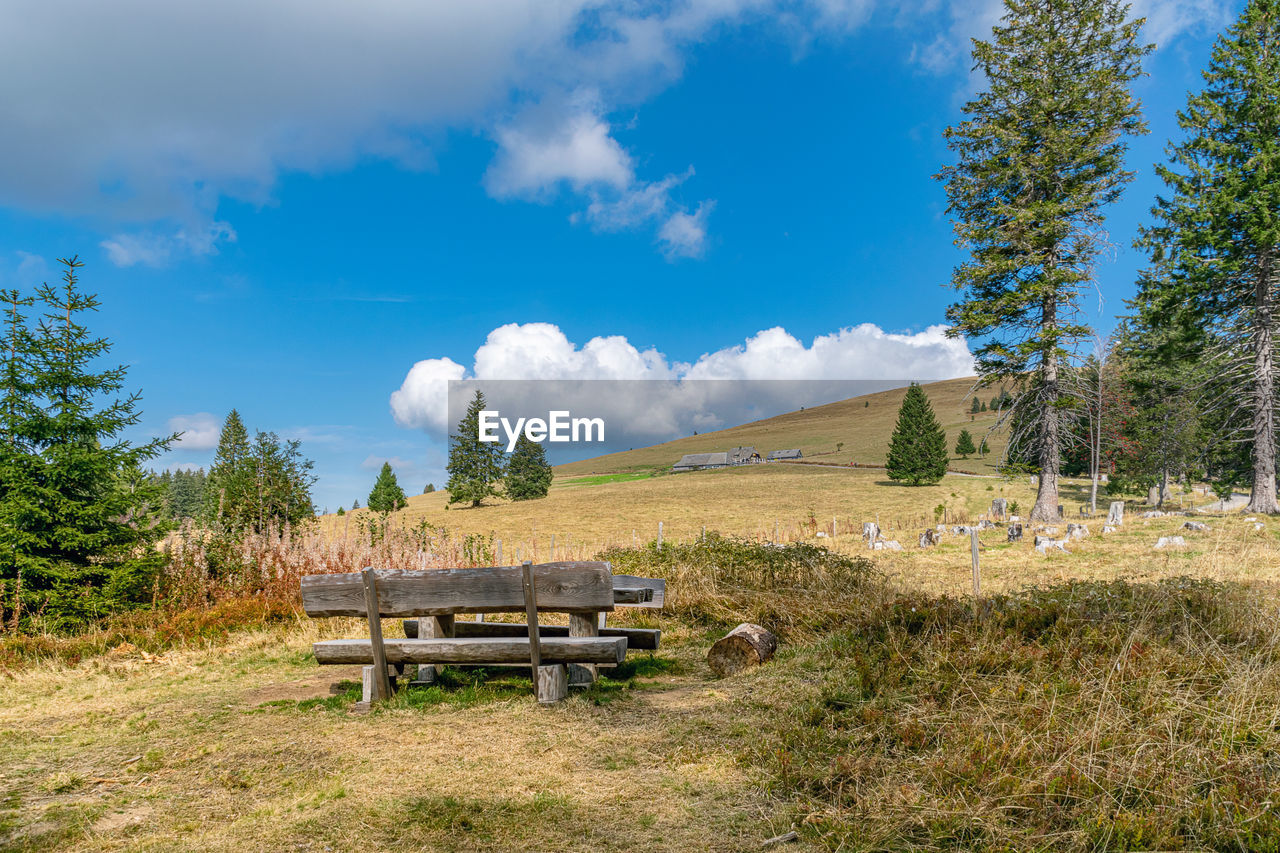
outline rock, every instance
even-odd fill
[[[1255,531],[1261,531],[1265,529],[1265,525],[1260,522],[1255,522],[1254,527]]]
[[[1023,534],[1023,525],[1020,523],[1009,523],[1007,530],[1007,541],[1011,543],[1014,542],[1021,541]]]
[[[1248,517],[1244,519],[1247,522],[1256,522],[1259,520],[1255,517]]]
[[[1038,553],[1047,554],[1049,550],[1060,550],[1067,553],[1066,543],[1065,540],[1060,540],[1037,536],[1035,542],[1035,549]]]
[[[818,531],[816,534],[816,538],[828,538],[828,534],[823,531]]]
[[[1102,529],[1102,534],[1109,534],[1114,532],[1118,529],[1114,526],[1110,525],[1104,525]]]
[[[1171,536],[1169,537],[1160,537],[1152,549],[1163,549],[1167,547],[1182,547],[1187,544],[1183,536]]]
[[[758,625],[743,622],[714,644],[708,652],[707,659],[710,667],[717,676],[724,677],[761,664],[769,660],[776,651],[778,643],[775,635]]]
[[[1210,530],[1209,525],[1201,522],[1189,521],[1183,523],[1183,528],[1189,530],[1197,532],[1204,532]]]
[[[1142,518],[1158,518],[1165,517],[1167,513],[1157,510],[1145,511],[1139,516]]]
[[[1020,516],[1016,515],[1013,515],[1009,517],[1008,521],[1013,522],[1020,522],[1021,520]]]
[[[1107,521],[1108,525],[1121,525],[1123,522],[1125,503],[1122,501],[1114,501],[1110,503]]]
[[[927,528],[920,535],[918,543],[920,548],[926,548],[934,546],[938,544],[940,540],[940,536],[936,530],[931,528]]]
[[[1087,525],[1079,524],[1068,524],[1066,535],[1068,539],[1079,539],[1090,534]]]
[[[881,539],[872,544],[872,550],[878,550],[901,551],[903,547],[895,540],[887,540]]]
[[[992,501],[991,506],[990,513],[993,517],[1002,518],[1007,514],[1007,500],[1003,498],[997,498]]]
[[[967,536],[970,531],[970,527],[965,525],[958,525],[952,527],[950,531],[952,535],[961,536]]]
[[[989,520],[984,519],[979,522],[977,526],[979,530],[995,529],[996,525]]]
[[[876,523],[872,522],[863,522],[863,528],[862,537],[869,545],[874,546],[874,543],[881,538],[880,533],[880,529]]]

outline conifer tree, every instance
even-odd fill
[[[1151,50],[1137,43],[1141,21],[1126,21],[1128,7],[1117,0],[1005,0],[1006,13],[988,41],[974,40],[973,61],[989,89],[965,105],[966,120],[946,131],[947,142],[958,162],[941,170],[959,245],[971,254],[953,273],[952,285],[964,295],[948,312],[951,335],[982,339],[976,351],[979,372],[985,382],[1027,380],[1016,406],[1028,410],[1027,426],[1034,430],[1039,487],[1032,520],[1057,519],[1059,467],[1062,450],[1060,373],[1089,329],[1079,320],[1078,303],[1093,281],[1095,262],[1104,245],[1103,210],[1120,196],[1133,174],[1122,169],[1128,136],[1146,131],[1128,85],[1139,75],[1141,58]]]
[[[890,479],[913,486],[937,484],[946,473],[947,457],[945,433],[936,418],[926,393],[917,385],[911,385],[905,394],[890,443],[886,468]]]
[[[979,413],[981,404],[977,397],[973,397],[970,408],[970,413]]]
[[[1144,231],[1139,243],[1152,256],[1135,303],[1141,328],[1172,363],[1211,364],[1214,381],[1206,386],[1205,405],[1220,445],[1243,439],[1250,452],[1252,493],[1247,512],[1276,514],[1280,509],[1277,493],[1277,327],[1280,317],[1280,0],[1250,0],[1236,23],[1215,43],[1202,91],[1190,96],[1177,121],[1186,138],[1167,148],[1169,164],[1157,168],[1169,191],[1153,207],[1154,224]]]
[[[397,479],[389,463],[384,462],[367,502],[368,507],[378,513],[391,513],[399,510],[407,506],[407,499],[403,490],[398,484]]]
[[[233,530],[242,530],[247,526],[252,510],[253,483],[255,474],[248,432],[237,410],[232,408],[224,421],[214,459],[209,471],[206,493],[206,517],[214,523]]]
[[[957,439],[955,446],[955,453],[966,459],[969,454],[977,452],[972,436],[967,429],[962,429]]]
[[[455,434],[450,436],[450,447],[447,468],[450,476],[446,488],[449,493],[449,504],[467,502],[473,507],[479,506],[485,498],[498,496],[503,473],[503,451],[498,443],[481,441],[479,434],[479,416],[487,404],[482,392],[478,389],[458,425]]]
[[[518,438],[506,470],[505,483],[506,495],[513,500],[525,500],[545,497],[548,493],[553,479],[553,471],[546,459],[544,448],[541,443],[532,441],[522,433]]]
[[[424,489],[424,494],[429,494],[433,493],[437,490],[432,482],[428,482]]]

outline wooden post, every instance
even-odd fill
[[[657,550],[661,551],[663,543],[663,522],[659,520],[658,524],[657,543]]]
[[[706,528],[704,524],[701,529],[701,542],[705,544],[706,538]]]
[[[556,558],[556,539],[555,534],[551,534],[550,539],[550,557],[549,562],[555,562]]]
[[[978,614],[978,599],[980,595],[979,543],[978,532],[977,528],[970,528],[972,564],[972,576],[974,603],[975,614]]]
[[[496,547],[496,563],[499,567],[503,565],[503,551],[502,540],[498,539],[495,543]]]
[[[541,663],[540,642],[535,589],[533,577],[533,565],[531,561],[525,561],[522,565],[524,594],[528,627],[533,681],[536,688]]]
[[[779,540],[779,523],[777,519],[775,519],[775,523],[772,543],[777,544]]]
[[[832,539],[836,538],[838,531],[838,524],[837,517],[833,515],[832,532]]]
[[[362,572],[366,613],[368,621],[372,650],[374,659],[372,693],[371,699],[382,700],[390,698],[392,689],[388,672],[382,632],[375,571],[372,567],[366,567]]]
[[[599,629],[598,618],[593,614],[570,613],[569,618],[569,637],[594,637],[599,636]],[[574,686],[588,686],[595,681],[597,674],[597,667],[593,664],[570,664],[568,668],[568,684]]]

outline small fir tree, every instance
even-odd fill
[[[408,504],[404,491],[398,484],[397,479],[389,463],[385,461],[367,501],[368,507],[376,512],[385,514],[397,511],[403,508]]]
[[[888,476],[893,480],[911,485],[937,484],[945,474],[948,460],[945,433],[936,418],[927,395],[918,385],[913,385],[907,390],[900,408],[896,426],[890,442],[887,464]]]
[[[548,464],[542,443],[532,441],[522,434],[518,438],[507,468],[505,482],[506,495],[513,500],[525,500],[545,497],[548,493],[553,477],[552,467]]]
[[[967,429],[962,429],[957,439],[955,446],[955,453],[966,459],[968,455],[977,452],[972,436]]]
[[[503,451],[498,443],[481,441],[479,435],[479,416],[487,405],[483,393],[477,390],[454,434],[450,436],[450,446],[447,470],[450,476],[446,487],[449,493],[449,504],[467,502],[473,507],[480,506],[485,498],[500,496],[499,488],[503,475]]]

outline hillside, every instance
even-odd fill
[[[666,471],[686,453],[725,451],[736,446],[754,446],[762,456],[775,449],[800,448],[806,460],[838,465],[858,464],[883,465],[905,388],[861,396],[785,414],[713,432],[690,436],[643,448],[601,456],[556,467],[557,478],[571,478],[584,475]],[[948,448],[952,448],[961,429],[968,428],[976,445],[994,424],[997,416],[990,411],[970,416],[969,410],[975,378],[968,377],[923,385],[948,436]],[[987,439],[992,452],[984,460],[975,456],[953,460],[952,469],[992,474],[1006,441],[1002,432]],[[986,403],[997,394],[996,389],[982,389],[977,396]]]

